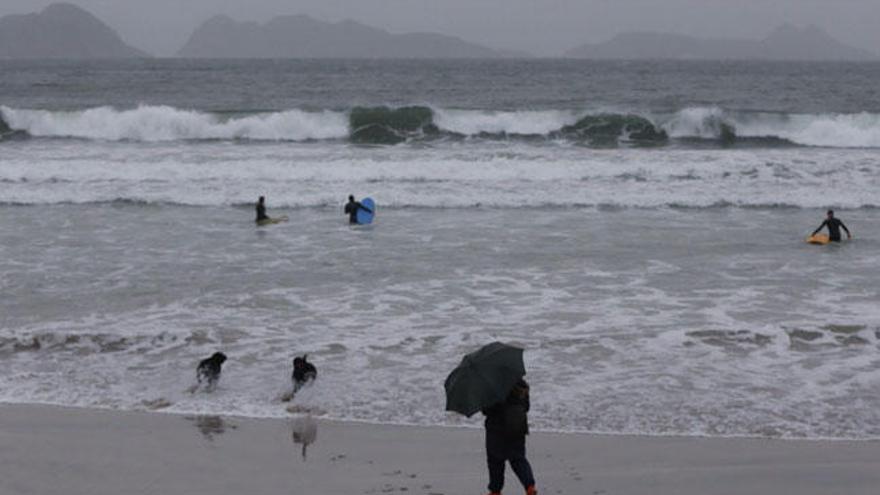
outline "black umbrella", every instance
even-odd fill
[[[446,410],[457,412],[469,417],[479,411],[504,400],[516,384],[525,374],[525,368],[523,362],[523,349],[498,342],[493,342],[464,357],[460,365],[450,373],[444,384],[447,398]]]

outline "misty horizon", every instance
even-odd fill
[[[453,14],[459,10],[452,5],[443,15],[416,18],[396,8],[375,19],[377,8],[365,13],[341,0],[325,5],[312,5],[307,1],[294,8],[268,0],[253,1],[254,8],[242,8],[243,4],[202,0],[175,11],[176,16],[166,16],[170,2],[160,0],[151,4],[157,7],[144,10],[135,0],[117,2],[112,6],[93,0],[68,2],[85,9],[113,28],[129,45],[158,57],[174,57],[203,23],[216,16],[228,16],[236,21],[264,23],[276,17],[302,15],[324,22],[333,23],[352,21],[394,34],[435,33],[455,37],[496,50],[524,52],[537,57],[557,57],[577,46],[604,42],[624,33],[645,32],[721,40],[762,40],[780,26],[788,24],[801,28],[816,26],[845,44],[879,55],[880,37],[873,29],[850,29],[865,17],[856,14],[864,10],[880,13],[880,8],[855,0],[828,10],[827,15],[816,15],[815,4],[824,2],[794,2],[803,4],[794,9],[781,9],[777,7],[793,2],[759,2],[771,15],[755,15],[756,22],[728,22],[739,18],[731,16],[728,7],[712,9],[699,23],[667,22],[667,17],[677,12],[675,6],[688,5],[688,0],[671,1],[663,16],[622,16],[617,6],[606,5],[602,2],[589,2],[602,7],[604,13],[587,15],[579,5],[569,8],[573,15],[554,20],[547,18],[548,13],[536,14],[531,20],[512,16],[522,10],[518,4],[506,9],[493,19],[482,15],[458,16]],[[36,13],[54,2],[11,0],[0,7],[0,15]],[[594,29],[573,29],[564,25],[580,21],[585,26],[596,23]],[[740,8],[740,14],[761,10],[758,5]],[[443,23],[426,23],[425,18],[446,19]],[[694,15],[695,8],[688,8],[681,19]],[[514,33],[506,34],[515,25],[523,26]],[[624,2],[630,6],[642,2]],[[602,22],[606,19],[620,22]]]

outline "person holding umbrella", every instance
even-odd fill
[[[522,356],[523,349],[496,342],[465,356],[460,365],[446,378],[447,410],[458,412],[469,417],[481,410],[485,416],[487,466],[490,480],[488,488],[491,495],[500,495],[504,482],[505,463],[508,462],[524,487],[527,495],[537,495],[534,477],[530,464],[526,458],[525,438],[528,433],[529,386],[523,379],[525,372]]]
[[[532,469],[526,457],[525,441],[528,430],[527,413],[529,409],[529,385],[521,378],[504,401],[483,410],[485,416],[486,442],[486,450],[490,481],[489,488],[491,495],[500,494],[504,481],[505,462],[509,462],[514,472],[526,490],[526,495],[533,495],[537,493]]]

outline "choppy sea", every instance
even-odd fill
[[[880,438],[880,94],[880,64],[718,62],[456,61],[0,61],[0,401],[199,413],[284,416],[288,406],[277,399],[289,382],[291,357],[307,352],[320,371],[317,383],[294,398],[295,407],[333,418],[387,423],[478,425],[443,411],[443,379],[465,353],[496,339],[523,346],[533,398],[530,419],[536,429],[614,433],[805,438]],[[188,394],[196,363],[218,349],[229,355],[219,389],[211,394]],[[819,223],[830,207],[853,231],[854,240],[833,246],[811,246],[802,241]],[[372,228],[350,228],[341,207],[349,194],[376,198],[379,214]],[[289,222],[259,229],[253,223],[253,201],[265,194],[271,215],[288,215]]]

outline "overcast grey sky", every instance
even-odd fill
[[[879,53],[880,49],[880,0],[71,0],[92,12],[116,29],[130,44],[157,55],[171,55],[180,47],[199,23],[216,14],[225,14],[237,19],[264,21],[276,15],[304,13],[323,20],[336,21],[348,18],[395,32],[422,31],[442,32],[494,47],[524,50],[540,55],[556,55],[580,43],[602,41],[621,31],[646,30],[718,37],[761,38],[783,21],[798,25],[817,24],[841,41]],[[0,15],[35,12],[54,1],[50,0],[0,0]]]

